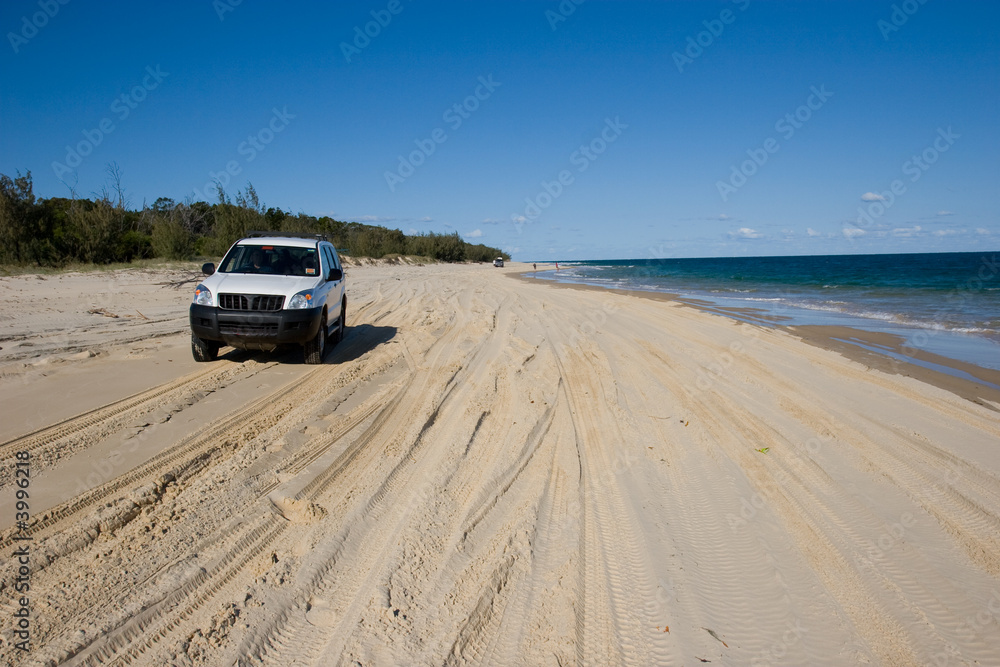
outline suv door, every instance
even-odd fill
[[[330,301],[328,308],[329,319],[332,321],[339,317],[342,305],[343,287],[343,277],[341,280],[336,282],[332,281],[328,283],[329,289],[330,290],[327,297]],[[339,259],[332,246],[328,245],[324,245],[322,250],[325,262],[327,263],[327,271],[326,276],[329,276],[329,269],[334,268],[342,270],[338,260]]]

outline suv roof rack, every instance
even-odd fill
[[[325,234],[315,233],[293,232],[271,231],[248,231],[244,238],[267,237],[284,237],[297,238],[314,239],[324,241],[329,240]]]

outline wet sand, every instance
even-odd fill
[[[676,293],[613,289],[578,283],[566,283],[545,280],[544,284],[563,288],[601,291],[641,298],[673,302],[744,322],[783,329],[814,345],[835,351],[853,360],[880,371],[912,377],[945,389],[985,406],[1000,405],[1000,371],[938,354],[907,344],[903,337],[884,332],[870,331],[856,327],[829,325],[785,325],[782,318],[773,316],[761,309],[720,306],[709,301],[682,297]],[[533,270],[517,272],[514,277],[535,281]],[[550,265],[545,265],[545,270],[552,269]]]

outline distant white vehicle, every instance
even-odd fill
[[[503,257],[498,257],[493,261],[493,265],[496,267],[503,267],[504,265],[504,261]]]

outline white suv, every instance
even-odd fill
[[[263,236],[252,234],[238,241],[226,253],[217,270],[212,263],[205,264],[202,268],[207,277],[197,286],[189,312],[192,335],[192,353],[196,361],[214,361],[222,344],[242,349],[271,350],[285,344],[303,345],[305,364],[321,364],[328,339],[332,337],[334,345],[342,339],[346,328],[346,299],[343,269],[334,246],[319,236],[304,237],[286,236],[279,233]]]

